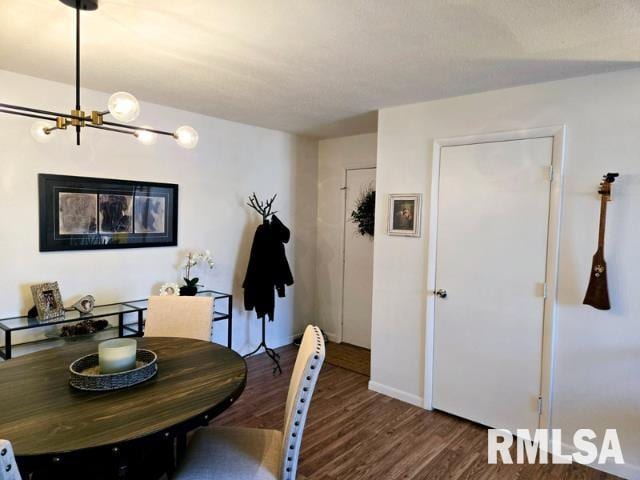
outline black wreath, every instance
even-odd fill
[[[370,187],[362,192],[358,200],[356,201],[355,208],[351,213],[351,221],[356,224],[359,232],[363,236],[367,234],[372,236],[374,235],[375,217],[375,200],[376,192]]]

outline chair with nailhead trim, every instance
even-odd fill
[[[302,436],[311,399],[325,355],[324,339],[318,327],[309,325],[306,328],[296,360],[290,383],[285,409],[284,433],[276,430],[225,427],[200,429],[194,434],[184,459],[172,478],[179,480],[295,480]]]
[[[0,439],[0,480],[22,480],[16,462],[12,446],[9,441]]]

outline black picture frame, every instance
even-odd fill
[[[178,235],[178,184],[173,184],[50,174],[38,174],[39,196],[39,248],[40,252],[79,250],[94,250],[149,247],[176,246]]]

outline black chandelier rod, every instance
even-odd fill
[[[103,121],[103,125],[114,126],[120,128],[124,128],[130,130],[137,130],[146,131],[157,134],[175,137],[174,133],[155,129],[144,127],[138,127],[130,125],[116,123],[116,122]]]
[[[81,117],[59,112],[55,112],[27,107],[20,106],[8,104],[0,103],[0,107],[15,110],[48,115],[52,115],[58,117],[62,117],[70,119],[83,120],[87,120],[91,117]],[[11,112],[5,110],[4,113],[14,113],[18,114],[18,112]],[[52,120],[55,121],[55,118]]]
[[[76,133],[76,144],[80,146],[81,125],[101,130],[109,131],[131,135],[136,135],[136,131],[146,131],[157,134],[168,136],[175,137],[174,133],[145,127],[139,127],[112,122],[104,121],[99,125],[84,122],[91,122],[91,116],[82,116],[70,114],[8,104],[0,103],[0,113],[4,113],[46,120],[56,122],[56,117],[60,117],[71,120],[80,121],[75,127]],[[76,20],[76,36],[75,95],[75,110],[81,112],[80,85],[80,20],[81,0],[75,0]],[[108,110],[99,113],[102,115],[109,114]],[[59,129],[56,127],[52,127],[51,130]]]
[[[43,115],[33,113],[16,111],[8,110],[4,108],[0,108],[0,113],[5,113],[23,116],[33,118],[48,120],[55,122],[57,118],[53,117],[50,117]],[[3,105],[1,104],[0,104],[1,107]]]
[[[2,108],[0,108],[0,113],[5,113],[28,117],[33,118],[41,119],[55,122],[57,118],[34,113],[26,112],[13,111]],[[85,126],[96,129],[121,133],[129,135],[135,135],[135,131],[124,130],[120,129],[90,124],[86,124]],[[52,126],[50,130],[55,130],[59,128]]]
[[[0,103],[0,113],[14,114],[24,116],[48,120],[55,122],[57,117],[63,117],[68,119],[90,121],[91,116],[81,117],[59,112],[55,112],[27,107],[25,107],[9,104]],[[147,131],[158,134],[174,137],[174,133],[145,127],[140,127],[122,124],[115,122],[103,121],[103,125],[117,128],[101,128],[104,130],[116,131],[117,132],[135,135],[135,131]],[[96,128],[101,126],[86,123],[85,126]]]
[[[76,0],[76,110],[79,111],[81,110],[80,101],[80,0]],[[76,125],[76,143],[79,147],[80,143],[80,133],[81,129],[80,125]]]
[[[0,113],[5,113],[34,118],[46,120],[54,122],[56,121],[56,118],[34,113],[26,112],[14,111],[2,108],[0,108]],[[114,128],[97,125],[90,124],[86,124],[85,126],[96,129],[121,133],[135,136],[135,131],[125,130]],[[59,128],[52,125],[51,130],[55,130]]]
[[[100,125],[86,124],[86,126],[92,128],[102,130],[109,131],[126,134],[135,136],[137,134],[133,131],[130,131],[114,128],[102,126]]]

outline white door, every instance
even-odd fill
[[[436,290],[442,293],[435,297],[433,402],[435,408],[493,427],[514,430],[518,428],[537,429],[539,422],[538,399],[540,393],[547,241],[550,197],[550,167],[552,160],[552,138],[529,139],[446,147],[441,149],[436,248]]]
[[[375,189],[375,168],[347,170],[346,177],[346,200],[344,234],[344,278],[342,332],[342,341],[354,345],[369,349],[371,344],[372,283],[373,279],[373,237],[367,234],[363,236],[358,232],[357,225],[352,222],[351,213],[355,210],[357,201],[366,190],[370,188]]]

